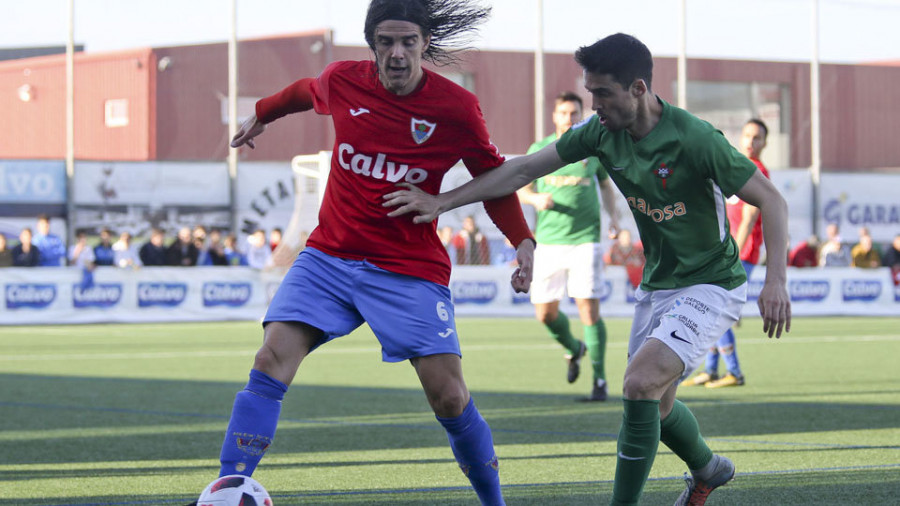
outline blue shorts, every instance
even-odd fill
[[[461,356],[454,318],[454,309],[449,288],[420,278],[389,272],[363,260],[349,260],[331,256],[308,246],[301,252],[282,281],[269,306],[263,325],[276,321],[301,322],[322,330],[324,335],[313,349],[333,339],[349,334],[363,323],[367,322],[382,346],[383,362],[398,362],[417,357],[447,353]]]

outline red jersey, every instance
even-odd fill
[[[755,264],[759,263],[760,249],[763,243],[763,239],[761,216],[758,216],[745,243],[740,253],[740,260]],[[731,196],[726,203],[727,216],[729,223],[732,236],[736,236],[742,219],[743,208],[747,204],[735,196]],[[751,159],[766,178],[769,178],[769,172],[759,159]]]
[[[449,283],[451,265],[446,250],[436,233],[436,222],[414,225],[411,214],[394,218],[386,216],[390,209],[383,207],[383,195],[396,190],[398,182],[408,182],[431,194],[438,194],[444,176],[461,158],[473,177],[502,164],[504,160],[490,139],[475,95],[426,68],[418,89],[409,95],[401,96],[391,93],[379,82],[376,64],[371,61],[342,61],[330,64],[311,85],[312,103],[317,113],[332,116],[336,135],[330,172],[319,214],[319,224],[310,235],[306,244],[334,256],[367,261],[388,271],[414,276],[445,285]],[[531,236],[517,197],[512,195],[484,203],[488,214],[514,245]],[[298,96],[293,104],[264,99],[257,104],[257,116],[262,121],[298,110],[297,104],[309,98]]]

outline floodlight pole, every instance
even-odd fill
[[[65,66],[66,76],[65,80],[66,94],[66,144],[65,155],[66,177],[66,244],[74,244],[75,235],[74,226],[75,211],[74,198],[74,66],[74,0],[68,0],[68,30],[66,46],[66,61]]]
[[[679,47],[677,59],[677,106],[683,109],[687,109],[687,92],[686,88],[687,84],[686,51],[686,0],[679,0]]]
[[[544,61],[543,38],[543,0],[537,0],[537,15],[536,38],[534,84],[535,88],[534,103],[534,127],[535,141],[541,140],[544,136],[544,121],[543,117],[545,104],[544,101]]]
[[[818,235],[819,229],[820,191],[821,153],[820,108],[819,45],[819,31],[818,0],[811,0],[812,12],[811,18],[812,54],[810,68],[810,100],[811,156],[810,174],[812,185],[811,208],[812,218],[812,228],[813,234]]]
[[[237,84],[238,65],[237,58],[237,0],[230,0],[230,34],[228,42],[228,115],[229,121],[227,142],[228,144],[228,166],[231,221],[231,231],[236,234],[238,229],[237,190],[238,150],[230,147],[230,141],[238,131],[237,104],[238,89]]]

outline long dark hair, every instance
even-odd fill
[[[376,25],[386,20],[399,20],[411,22],[419,26],[425,36],[431,36],[431,41],[423,56],[427,60],[437,65],[446,65],[459,60],[455,53],[467,48],[479,27],[490,15],[491,7],[480,6],[475,0],[372,0],[369,5],[364,27],[365,41],[374,51],[374,33]]]

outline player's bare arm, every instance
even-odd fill
[[[243,122],[237,133],[234,136],[230,144],[232,148],[236,148],[246,144],[251,148],[255,148],[255,144],[253,138],[259,135],[265,130],[266,126],[258,120],[256,114],[253,114]]]
[[[758,298],[758,304],[764,325],[763,330],[770,337],[780,338],[782,331],[789,332],[791,320],[791,304],[786,288],[786,265],[788,237],[787,232],[787,222],[788,212],[786,202],[771,182],[758,170],[736,194],[740,199],[759,208],[762,221],[763,237],[767,252],[766,279]]]
[[[609,233],[608,235],[610,239],[617,239],[620,228],[618,212],[616,206],[617,191],[608,177],[599,182],[602,204],[610,218],[608,227]]]
[[[454,190],[436,195],[429,194],[408,183],[400,183],[396,186],[407,188],[384,195],[383,207],[397,207],[387,215],[393,217],[415,212],[413,223],[429,223],[445,212],[470,203],[502,197],[510,194],[540,177],[558,169],[565,164],[557,153],[554,142],[537,152],[508,160],[500,166],[490,170]]]

